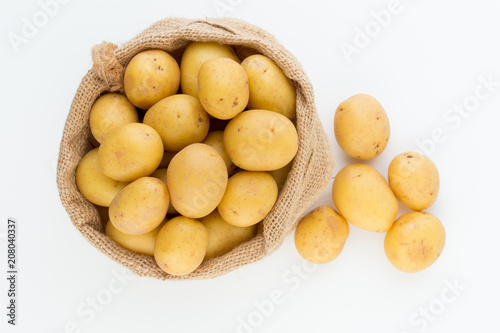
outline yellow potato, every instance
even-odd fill
[[[352,157],[359,159],[366,160],[371,159],[381,154],[386,147],[390,136],[390,127],[389,120],[385,111],[379,102],[371,96],[366,94],[359,94],[351,97],[340,104],[336,111],[334,119],[334,131],[337,142],[343,151]]]
[[[151,177],[142,177],[127,185],[112,201],[109,208],[109,215],[111,223],[121,232],[131,235],[137,235],[149,232],[157,227],[164,219],[166,215],[169,203],[169,194],[166,186],[161,180]]]
[[[260,54],[258,50],[245,46],[235,46],[235,51],[238,56],[241,60],[243,60],[251,56],[256,54]]]
[[[160,168],[156,170],[149,176],[159,179],[165,183],[166,186],[167,182],[167,168]],[[167,212],[167,214],[171,214],[173,215],[178,214],[178,213],[173,206],[171,201],[169,199],[169,204]]]
[[[411,209],[418,211],[425,209],[431,206],[437,198],[439,191],[439,173],[434,163],[428,157],[416,152],[406,152],[395,157],[392,161],[389,167],[388,176],[389,184],[397,199],[407,206]]]
[[[163,152],[163,144],[160,136],[154,129],[147,125],[139,123],[130,123],[122,126],[112,132],[100,146],[98,155],[100,164],[104,174],[113,179],[121,181],[132,181],[141,177],[150,175],[158,166],[162,160]]]
[[[218,210],[223,219],[234,226],[245,227],[257,224],[269,213],[277,199],[278,192],[278,188],[274,179],[268,172],[257,172],[241,171],[230,178],[228,182],[226,191],[218,206]]]
[[[246,72],[239,63],[227,58],[218,58],[205,61],[199,70],[198,77],[199,99],[205,110],[214,117],[220,119],[231,119],[244,110],[247,105],[249,97],[248,78]]]
[[[113,199],[128,183],[115,180],[110,178],[103,173],[98,158],[98,152],[99,148],[95,148],[87,153],[82,159],[78,165],[76,172],[76,184],[81,194],[90,202],[100,206],[108,207]]]
[[[155,239],[158,233],[162,226],[166,223],[167,219],[165,219],[160,225],[151,231],[143,234],[136,235],[132,235],[126,234],[117,229],[112,223],[108,222],[106,226],[105,234],[122,247],[136,253],[148,255],[153,257],[154,253]]]
[[[170,164],[167,170],[167,184],[173,206],[181,215],[192,218],[200,218],[205,216],[212,212],[217,206],[222,198],[226,189],[228,176],[226,166],[223,159],[215,149],[205,144],[197,143],[185,148],[175,155]]]
[[[216,150],[220,155],[224,161],[226,165],[228,172],[229,173],[233,165],[233,164],[227,155],[224,148],[223,139],[223,131],[213,131],[215,132],[210,132],[203,141],[202,143],[206,144],[210,146]]]
[[[401,271],[411,273],[421,271],[425,269],[435,262],[440,255],[444,247],[446,237],[444,228],[440,220],[430,213],[424,212],[410,212],[399,217],[387,233],[385,238],[384,245],[386,255],[392,265]]]
[[[240,227],[234,226],[228,223],[222,218],[217,210],[215,210],[210,214],[199,221],[206,227],[208,234],[208,249],[205,258],[212,258],[223,255],[227,253],[240,244],[251,239],[255,236],[257,229],[257,225],[253,225],[248,227]]]
[[[227,154],[233,163],[244,170],[255,171],[269,171],[279,169],[287,165],[295,156],[298,149],[298,136],[294,125],[287,117],[275,112],[264,110],[252,110],[243,112],[229,122],[224,131],[224,146]]]
[[[315,264],[324,264],[333,260],[339,256],[343,249],[344,245],[349,233],[349,227],[347,221],[331,207],[327,206],[319,206],[303,217],[297,226],[294,237],[296,249],[303,258],[308,261]]]
[[[125,69],[124,80],[124,87],[125,93],[130,102],[139,108],[146,110],[162,99],[177,93],[180,82],[180,70],[178,65],[174,58],[166,52],[161,50],[148,50],[139,53],[132,58]]]
[[[162,159],[158,167],[159,168],[167,168],[170,162],[177,152],[174,152],[164,151]]]
[[[91,109],[89,117],[89,122],[91,131],[97,142],[102,143],[107,136],[115,129],[124,124],[138,122],[138,115],[135,106],[131,104],[125,96],[117,93],[107,93],[98,98],[94,103]]]
[[[219,58],[228,58],[240,63],[239,59],[233,50],[229,46],[211,42],[191,42],[183,53],[180,67],[181,71],[181,88],[183,93],[198,98],[198,73],[203,63],[208,60]]]
[[[359,164],[351,164],[339,171],[334,180],[332,190],[332,194],[334,202],[341,215],[348,221],[358,227],[364,230],[378,232],[386,232],[392,225],[398,213],[398,202],[384,178],[378,171],[369,165]]]
[[[273,177],[275,180],[278,186],[278,190],[281,191],[285,183],[293,164],[293,160],[285,166],[279,169],[270,171],[269,172]]]
[[[203,224],[196,220],[186,217],[180,216],[172,219],[165,224],[160,230],[156,238],[154,253],[154,257],[160,268],[169,274],[178,276],[188,274],[194,271],[202,262],[205,256],[208,245],[208,233]]]
[[[250,95],[248,105],[248,109],[263,109],[277,112],[285,116],[291,120],[294,120],[296,116],[296,93],[295,88],[289,79],[285,75],[281,69],[270,59],[263,55],[257,54],[247,57],[241,64],[248,76]]]
[[[208,115],[198,100],[190,95],[178,94],[163,99],[150,108],[146,113],[144,118],[143,123],[152,127],[160,134],[164,145],[164,149],[168,151],[178,151],[193,143],[200,143],[206,136],[209,129],[209,119]]]

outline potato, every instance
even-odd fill
[[[257,54],[247,57],[241,64],[248,76],[250,95],[248,105],[248,109],[263,109],[278,112],[293,121],[296,117],[296,92],[295,88],[291,82],[285,75],[281,69],[270,59],[263,55]]]
[[[334,131],[337,142],[343,151],[350,156],[358,159],[367,160],[376,157],[382,153],[387,146],[390,135],[390,127],[387,115],[380,103],[376,99],[369,95],[365,94],[359,94],[351,97],[340,104],[335,112],[334,123]]]
[[[410,273],[421,271],[425,269],[435,262],[440,255],[444,247],[446,237],[444,228],[440,220],[430,213],[424,212],[409,212],[398,218],[385,236],[384,246],[386,255],[393,266],[402,271]]]
[[[109,208],[109,215],[111,223],[121,232],[131,235],[137,235],[146,233],[156,228],[164,219],[166,215],[169,203],[169,194],[166,186],[161,180],[151,177],[142,177],[127,185],[112,201]]]
[[[292,161],[285,166],[279,169],[270,171],[269,172],[273,177],[275,180],[278,186],[278,190],[281,191],[287,179],[289,173],[293,165],[293,161]]]
[[[107,136],[115,129],[124,124],[138,122],[138,115],[136,109],[125,96],[117,93],[107,93],[98,98],[94,103],[91,109],[89,117],[89,121],[91,132],[98,143],[102,143]]]
[[[167,170],[167,184],[173,206],[181,215],[192,218],[200,218],[205,216],[212,212],[217,206],[222,198],[226,189],[228,177],[226,166],[223,159],[215,149],[205,144],[197,143],[185,148],[175,155],[170,164]]]
[[[294,125],[287,117],[275,112],[264,110],[251,110],[243,112],[231,120],[224,131],[224,146],[227,154],[232,162],[239,167],[245,170],[252,171],[267,171],[276,170],[285,166],[295,157],[298,149],[298,136]]]
[[[186,217],[180,216],[172,219],[165,224],[160,230],[157,236],[154,251],[154,256],[156,261],[162,270],[171,275],[185,275],[194,271],[202,262],[205,256],[208,245],[208,233],[203,224],[196,220]]]
[[[139,108],[146,110],[162,99],[177,93],[180,82],[180,70],[178,65],[174,58],[166,52],[161,50],[148,50],[139,53],[132,58],[125,69],[124,80],[124,87],[125,93],[130,102]]]
[[[150,256],[154,256],[154,252],[155,240],[157,235],[162,226],[166,223],[167,219],[165,219],[161,224],[154,229],[146,233],[137,235],[131,235],[124,233],[120,231],[109,221],[106,225],[106,230],[105,228],[106,235],[122,247],[133,252]]]
[[[416,152],[406,152],[395,157],[390,164],[388,174],[389,184],[397,199],[413,210],[419,211],[429,207],[436,201],[439,191],[439,173],[434,163],[428,157]]]
[[[217,210],[215,210],[210,214],[199,221],[206,227],[208,234],[208,249],[205,258],[212,258],[223,255],[227,253],[240,244],[253,238],[257,231],[257,225],[254,225],[246,227],[240,227],[234,226],[228,223],[222,218]]]
[[[167,168],[160,168],[156,170],[149,176],[159,179],[165,183],[165,186],[167,183],[167,176],[166,178],[167,172]],[[167,214],[171,214],[173,215],[178,214],[178,213],[173,206],[170,200],[169,199],[169,204],[167,212]]]
[[[239,59],[233,50],[229,46],[211,42],[191,42],[183,53],[180,67],[181,71],[181,88],[183,93],[198,98],[198,75],[200,68],[205,61],[218,58],[228,58],[240,63]]]
[[[214,117],[220,119],[231,119],[244,110],[247,105],[249,98],[248,78],[246,72],[240,64],[230,59],[224,58],[218,58],[205,61],[200,68],[198,76],[199,100],[207,112]]]
[[[223,219],[234,226],[245,227],[257,224],[269,213],[277,199],[278,191],[277,185],[273,177],[268,172],[257,172],[241,171],[230,178],[228,182],[226,191],[218,206],[218,210]]]
[[[208,115],[198,100],[190,95],[178,94],[163,99],[150,108],[146,113],[144,118],[143,123],[152,127],[160,134],[165,150],[175,152],[179,151],[192,143],[200,143],[206,136],[209,129],[209,119]]]
[[[142,177],[150,175],[158,166],[162,160],[163,152],[163,144],[160,136],[154,129],[147,125],[139,123],[130,123],[122,126],[112,132],[100,146],[98,155],[100,164],[105,175],[116,180],[129,182]]]
[[[296,249],[304,259],[315,264],[324,264],[330,262],[339,256],[343,249],[344,245],[349,233],[349,227],[347,221],[331,207],[327,206],[319,206],[303,217],[297,226],[294,237]]]
[[[177,152],[174,152],[164,151],[162,159],[158,167],[159,168],[167,168],[170,162],[173,158]]]
[[[95,205],[99,215],[101,224],[104,229],[106,225],[108,220],[109,220],[109,207],[103,206]]]
[[[257,50],[246,46],[242,46],[240,45],[234,47],[236,53],[241,60],[243,60],[249,57],[250,56],[257,54],[261,54]]]
[[[210,132],[203,141],[202,143],[206,144],[210,146],[216,150],[220,155],[224,161],[226,165],[228,172],[229,173],[233,166],[233,164],[227,155],[224,148],[223,139],[223,131],[213,131],[215,132]]]
[[[108,177],[103,172],[98,159],[98,154],[99,148],[95,148],[87,153],[80,162],[76,170],[76,184],[78,189],[85,199],[96,205],[108,207],[113,199],[128,183],[115,180]]]
[[[398,213],[398,202],[384,178],[378,171],[369,165],[359,164],[352,164],[345,167],[339,171],[334,180],[332,188],[332,194],[334,202],[341,215],[348,221],[358,227],[364,230],[378,232],[386,232],[392,225]]]

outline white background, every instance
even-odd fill
[[[497,329],[500,293],[498,264],[500,223],[498,216],[499,186],[498,163],[500,88],[499,84],[464,117],[449,113],[455,104],[473,103],[482,78],[500,82],[499,2],[495,0],[401,0],[398,13],[392,15],[389,23],[377,32],[373,14],[387,8],[389,0],[335,1],[200,0],[196,1],[69,1],[16,51],[9,41],[9,33],[21,34],[24,18],[30,21],[43,9],[36,0],[2,1],[0,12],[1,115],[0,210],[1,223],[0,268],[6,273],[6,217],[17,218],[19,239],[18,326],[6,325],[7,283],[0,272],[0,331],[4,332],[144,332],[155,329],[167,332],[243,332],[482,332]],[[210,281],[165,282],[144,278],[131,278],[120,266],[93,248],[74,228],[60,202],[56,186],[55,167],[64,122],[78,84],[91,65],[90,48],[104,40],[119,44],[129,39],[155,21],[170,16],[201,18],[219,16],[214,4],[229,3],[224,15],[240,18],[268,30],[301,61],[314,87],[318,111],[336,158],[335,172],[352,161],[340,150],[333,137],[333,114],[339,102],[361,91],[375,96],[384,106],[391,122],[391,138],[384,154],[369,163],[385,175],[392,157],[405,151],[419,149],[418,143],[427,142],[425,148],[442,175],[439,198],[429,211],[441,219],[448,235],[444,252],[434,265],[419,274],[403,274],[390,265],[383,252],[383,234],[368,233],[353,226],[342,254],[332,263],[306,270],[290,235],[276,253],[256,263]],[[355,46],[356,28],[373,28],[368,45],[361,45],[348,63],[340,48],[345,42]],[[333,205],[329,189],[316,203]],[[105,304],[93,311],[90,302],[96,297]],[[442,132],[439,142],[429,143],[435,130]],[[279,304],[269,305],[277,294]],[[115,277],[125,273],[125,283]]]

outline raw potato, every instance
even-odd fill
[[[369,165],[359,164],[351,164],[339,171],[334,180],[332,188],[332,194],[334,202],[341,215],[348,221],[358,227],[364,230],[378,232],[386,232],[393,224],[398,212],[398,202],[384,178],[378,171]]]
[[[107,136],[115,129],[124,124],[129,123],[134,123],[138,122],[138,115],[136,109],[125,96],[117,93],[107,93],[98,98],[93,105],[90,112],[89,121],[91,132],[98,143],[102,143]]]
[[[233,164],[231,160],[230,160],[225,151],[223,141],[223,131],[213,131],[215,132],[210,132],[206,137],[202,143],[206,144],[210,146],[216,150],[220,155],[224,161],[226,165],[229,174],[233,166]]]
[[[433,162],[428,157],[416,152],[406,152],[395,157],[392,161],[389,167],[388,176],[389,184],[397,199],[413,210],[420,211],[429,207],[434,203],[438,196],[440,183],[438,170]]]
[[[269,172],[273,177],[275,180],[278,186],[278,190],[281,191],[285,183],[293,164],[293,160],[285,166],[279,169],[270,171]]]
[[[247,105],[249,98],[249,93],[248,78],[246,72],[239,63],[227,58],[218,58],[205,61],[199,70],[198,77],[199,99],[205,110],[214,117],[220,119],[231,119],[244,110]]]
[[[351,97],[340,104],[336,111],[334,119],[334,131],[337,142],[343,151],[352,157],[359,159],[366,160],[371,159],[381,154],[386,147],[390,136],[390,127],[388,118],[386,112],[378,101],[370,95],[364,94],[359,94]]]
[[[179,151],[191,144],[201,142],[207,135],[209,128],[209,119],[208,115],[198,100],[190,95],[178,94],[163,99],[150,108],[146,113],[144,118],[143,123],[152,127],[158,132],[162,139],[165,150],[175,152]]]
[[[167,182],[167,168],[160,168],[156,170],[149,176],[159,179],[165,183],[166,186]],[[170,200],[167,212],[167,214],[171,214],[173,215],[178,214],[178,213],[173,206],[171,201]]]
[[[161,180],[151,177],[142,177],[126,186],[113,200],[109,208],[109,215],[111,223],[121,232],[131,235],[137,235],[146,233],[156,228],[164,219],[166,215],[169,203],[169,194],[166,186]]]
[[[96,205],[108,207],[113,199],[128,183],[115,180],[110,178],[103,173],[98,158],[98,152],[99,148],[95,148],[87,153],[82,159],[79,164],[76,171],[76,184],[83,197]]]
[[[278,191],[277,185],[273,177],[268,172],[257,172],[241,171],[230,178],[228,182],[226,191],[218,207],[218,210],[223,219],[234,226],[243,227],[254,225],[261,221],[269,213],[277,199]]]
[[[240,60],[233,50],[229,46],[211,42],[191,42],[183,53],[180,67],[181,71],[181,88],[183,93],[198,98],[198,75],[200,68],[205,61],[218,58],[228,58],[240,63]]]
[[[113,179],[121,181],[132,181],[141,177],[148,176],[157,168],[161,161],[163,156],[163,144],[160,136],[154,129],[147,125],[139,123],[130,123],[122,126],[112,132],[100,146],[98,155],[100,164],[104,174]]]
[[[107,223],[105,231],[107,236],[109,237],[119,245],[124,248],[139,254],[144,254],[149,256],[153,256],[154,252],[155,240],[158,233],[162,226],[166,223],[167,219],[165,219],[160,225],[151,231],[143,234],[137,235],[132,235],[126,234],[120,231],[110,222]]]
[[[287,117],[275,112],[264,110],[252,110],[243,112],[231,120],[224,131],[224,145],[226,152],[233,163],[244,170],[255,171],[268,171],[280,169],[288,164],[296,155],[298,148],[298,136],[294,125]]]
[[[296,116],[296,93],[295,88],[291,82],[284,74],[282,70],[270,59],[263,55],[257,54],[248,57],[241,64],[245,70],[248,76],[249,84],[250,96],[248,104],[248,109],[263,109],[277,112],[285,116],[291,120],[294,120]]]
[[[425,269],[435,262],[440,255],[444,247],[446,237],[444,228],[440,220],[430,213],[424,212],[410,212],[399,217],[386,235],[384,243],[385,252],[387,257],[393,266],[402,271],[410,273],[421,271]]]
[[[173,275],[185,275],[194,271],[202,262],[205,256],[208,245],[208,233],[203,224],[196,220],[186,217],[180,216],[172,219],[165,224],[160,230],[156,238],[154,253],[155,259],[161,269],[167,273]]]
[[[159,168],[167,168],[170,162],[173,158],[177,152],[174,152],[164,151],[162,159],[158,167]]]
[[[215,149],[205,144],[197,143],[185,148],[175,155],[170,164],[167,170],[167,184],[173,206],[181,215],[192,218],[200,218],[205,216],[212,212],[217,206],[222,198],[226,189],[228,178],[226,166],[223,159]]]
[[[319,206],[303,217],[299,223],[295,231],[295,245],[300,255],[309,262],[316,264],[324,264],[330,262],[339,256],[343,249],[344,245],[349,233],[349,227],[347,221],[331,207],[327,206]]]
[[[139,53],[131,59],[126,68],[124,76],[124,87],[125,93],[130,102],[139,108],[146,110],[162,99],[177,93],[180,82],[180,70],[178,65],[174,58],[166,52],[161,50],[148,50]]]
[[[257,225],[253,225],[248,227],[240,227],[234,226],[228,223],[222,218],[217,210],[215,210],[210,214],[199,221],[206,227],[208,234],[208,249],[205,258],[212,258],[223,255],[227,253],[240,244],[253,238],[257,231]]]

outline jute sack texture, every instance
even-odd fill
[[[331,179],[333,168],[333,158],[329,143],[316,112],[312,86],[297,59],[280,44],[272,35],[260,28],[239,20],[226,18],[199,20],[168,18],[157,22],[129,41],[118,47],[110,43],[103,43],[94,47],[92,51],[93,66],[83,78],[72,103],[65,125],[58,158],[57,183],[62,203],[75,226],[91,244],[112,259],[139,275],[164,280],[181,280],[214,278],[259,260],[275,251],[294,228],[305,211],[325,189]],[[299,149],[286,183],[275,205],[264,221],[264,232],[251,240],[242,244],[225,255],[204,261],[200,267],[191,274],[179,277],[167,274],[158,267],[153,257],[137,254],[122,248],[104,234],[104,226],[107,221],[101,221],[97,209],[79,193],[75,180],[75,171],[82,157],[92,148],[89,124],[89,113],[94,102],[101,94],[109,92],[123,92],[123,75],[124,69],[133,56],[142,51],[150,49],[160,49],[176,54],[192,41],[213,42],[239,47],[244,46],[252,48],[272,59],[292,81],[297,91],[296,111],[297,117],[296,124],[299,137]]]

